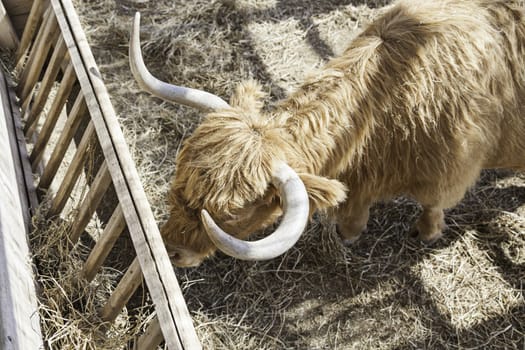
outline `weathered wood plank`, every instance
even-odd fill
[[[48,9],[45,14],[43,29],[37,33],[36,48],[32,49],[19,79],[19,84],[17,89],[20,99],[25,100],[34,87],[41,72],[52,43],[54,43],[58,34],[58,30],[56,19],[52,10]]]
[[[70,0],[51,0],[54,9],[74,66],[97,132],[98,137],[107,162],[120,203],[123,207],[126,220],[149,291],[155,304],[161,326],[166,342],[171,349],[197,349],[201,348],[181,291],[146,197],[111,103],[77,16]]]
[[[93,181],[90,185],[90,188],[79,209],[72,226],[70,235],[70,239],[73,244],[77,242],[101,201],[111,182],[111,178],[107,164],[104,160]]]
[[[0,349],[12,350],[29,349],[37,349],[43,347],[40,329],[35,288],[26,235],[27,224],[24,220],[23,211],[28,209],[23,203],[19,189],[24,180],[18,180],[15,159],[19,158],[18,143],[16,139],[12,142],[16,131],[10,128],[15,125],[12,113],[13,109],[5,77],[0,70],[0,149],[4,150],[0,155],[0,284]]]
[[[162,343],[163,339],[162,333],[158,319],[155,317],[150,323],[145,331],[139,338],[136,346],[136,350],[146,350],[155,349]]]
[[[135,258],[131,265],[128,268],[126,272],[102,309],[100,315],[101,318],[106,321],[113,321],[122,310],[133,294],[142,283],[143,277],[141,270],[141,267],[137,258]]]
[[[87,112],[87,107],[84,98],[82,94],[78,94],[74,104],[68,116],[63,129],[59,137],[55,148],[54,148],[41,176],[38,185],[39,189],[45,190],[49,188],[57,172],[69,146],[77,130],[83,119],[88,117]]]
[[[33,3],[23,31],[23,33],[16,54],[17,69],[19,69],[23,64],[25,60],[25,56],[27,51],[30,46],[35,34],[36,30],[38,26],[41,22],[43,13],[47,7],[48,0],[33,0]]]
[[[28,112],[26,124],[26,128],[31,127],[39,115],[42,111],[44,107],[52,87],[63,63],[69,63],[66,54],[66,48],[62,38],[59,36],[58,41],[55,46],[55,48],[48,64],[38,91],[34,95],[34,102]],[[27,96],[22,105],[22,115],[24,115],[28,108],[33,97],[32,94]]]
[[[111,217],[85,262],[82,274],[86,280],[91,281],[95,276],[98,270],[108,255],[117,240],[124,230],[126,226],[125,220],[121,205],[118,204]]]
[[[19,44],[19,39],[17,33],[16,33],[9,16],[4,6],[0,0],[0,47],[11,49],[17,48]]]
[[[7,123],[10,130],[14,130],[14,132],[10,134],[11,138],[11,144],[16,146],[18,153],[13,153],[13,159],[15,163],[15,169],[17,173],[17,179],[19,179],[19,190],[23,208],[28,209],[23,211],[28,233],[32,228],[32,218],[38,206],[38,201],[34,184],[33,175],[31,168],[21,121],[20,109],[16,103],[17,99],[14,89],[8,87],[9,101],[11,101],[11,110],[12,120],[8,119]]]
[[[38,45],[44,45],[41,41],[45,34],[49,32],[49,28],[52,13],[52,9],[50,5],[46,4],[42,11],[41,15],[38,19],[38,25],[35,29],[34,33],[31,33],[36,36],[28,43],[32,45],[27,52],[27,56],[21,57],[17,64],[15,71],[18,74],[19,80],[16,92],[20,95],[21,91],[20,89],[25,83],[25,79],[24,75],[28,75],[27,69],[30,65],[31,61],[35,59],[36,54],[35,53],[36,49],[38,49]]]
[[[33,169],[36,169],[36,164],[42,159],[44,152],[64,106],[71,92],[73,86],[76,81],[76,76],[73,68],[70,64],[66,70],[55,97],[52,103],[36,142],[30,156],[30,162],[34,165]],[[29,139],[32,135],[32,131],[36,128],[35,124],[34,127],[29,129],[26,135]]]
[[[83,169],[84,163],[88,155],[88,149],[94,140],[95,136],[95,130],[92,122],[90,122],[85,130],[78,147],[74,155],[71,163],[67,169],[63,179],[56,194],[52,199],[50,208],[47,215],[51,216],[58,215],[63,209],[75,184],[76,184],[79,177]]]

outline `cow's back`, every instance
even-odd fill
[[[384,16],[377,20],[354,41],[343,55],[329,64],[327,68],[346,71],[349,80],[342,83],[351,92],[352,106],[349,114],[356,129],[367,127],[359,150],[355,150],[356,134],[348,133],[339,139],[341,158],[333,162],[332,175],[344,178],[351,188],[357,188],[365,192],[378,192],[387,197],[401,193],[413,194],[423,188],[453,188],[461,177],[475,178],[481,168],[499,166],[509,167],[524,163],[525,145],[525,124],[522,112],[522,103],[525,99],[524,31],[523,12],[516,1],[412,1],[400,2]]]

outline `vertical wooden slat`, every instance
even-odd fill
[[[143,334],[139,338],[136,344],[136,350],[146,350],[155,349],[162,343],[163,339],[162,331],[161,330],[159,321],[156,316],[149,324],[147,328]]]
[[[100,316],[104,321],[113,321],[124,307],[133,294],[142,283],[142,274],[139,262],[136,257],[109,298],[102,310]]]
[[[91,184],[88,192],[80,207],[77,215],[75,216],[71,230],[70,236],[70,240],[73,244],[77,242],[82,232],[83,232],[101,201],[111,182],[111,177],[106,162],[104,161],[99,169],[95,178]]]
[[[91,281],[106,258],[126,226],[125,218],[122,211],[122,207],[118,204],[113,213],[105,228],[96,243],[85,263],[82,274],[86,280]]]
[[[29,112],[26,123],[32,125],[37,116],[40,114],[46,102],[54,82],[63,63],[66,59],[66,48],[62,37],[59,36],[52,55],[48,64],[43,78],[39,88],[34,97],[34,101]],[[23,101],[22,108],[22,115],[24,115],[27,110],[32,99],[31,94]]]
[[[21,100],[25,100],[34,87],[42,69],[52,43],[54,43],[58,34],[58,30],[57,21],[51,8],[46,15],[45,25],[42,31],[38,35],[35,48],[31,50],[30,54],[25,67],[19,80],[19,84],[17,88],[17,92]]]
[[[48,215],[51,216],[58,215],[63,209],[73,188],[77,181],[82,171],[84,163],[88,155],[88,150],[93,140],[94,142],[95,130],[93,124],[90,122],[83,135],[72,161],[67,170],[56,194],[52,200]]]
[[[67,68],[58,90],[46,118],[30,156],[30,160],[33,165],[36,165],[42,158],[45,148],[47,145],[56,124],[73,86],[76,81],[76,76],[73,68],[70,64]],[[31,131],[36,128],[36,124],[31,128],[29,129],[26,136],[29,138],[33,135]]]
[[[43,13],[47,6],[48,0],[33,0],[33,4],[31,8],[30,13],[27,19],[19,46],[16,53],[17,67],[23,63],[26,52],[31,44],[33,38],[39,23],[41,22]]]
[[[74,136],[74,135],[83,119],[87,116],[87,107],[83,95],[79,93],[69,114],[63,129],[59,137],[56,145],[45,167],[38,184],[39,189],[43,190],[48,189],[51,184],[71,142]]]

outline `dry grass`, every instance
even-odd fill
[[[92,281],[86,281],[81,272],[90,249],[81,242],[73,245],[69,239],[72,220],[58,218],[45,220],[47,203],[44,201],[33,221],[34,229],[30,236],[30,242],[37,275],[40,318],[44,343],[47,349],[117,349],[128,348],[134,338],[150,319],[151,315],[147,307],[137,307],[133,309],[126,309],[120,313],[115,322],[104,322],[99,316],[100,311],[122,276],[122,272],[111,267],[103,267]]]
[[[420,210],[416,204],[403,198],[373,207],[368,234],[351,248],[343,248],[330,223],[322,216],[316,217],[299,243],[283,257],[270,261],[257,263],[236,261],[220,254],[198,268],[177,270],[199,336],[205,349],[393,349],[416,348],[523,349],[525,345],[525,205],[525,176],[500,171],[486,173],[460,205],[447,213],[448,229],[444,238],[432,247],[424,246],[409,236],[409,230]],[[130,74],[127,61],[127,42],[131,16],[137,9],[143,13],[143,38],[146,62],[153,72],[166,80],[212,91],[224,97],[229,96],[235,84],[243,78],[253,77],[261,82],[273,100],[284,96],[311,70],[339,52],[358,30],[390,1],[239,0],[209,1],[205,0],[187,1],[77,1],[77,9],[108,87],[151,203],[160,223],[166,218],[165,196],[174,167],[174,159],[181,142],[198,124],[202,116],[190,109],[168,104],[139,91]],[[97,292],[84,285],[81,289],[94,294],[77,300],[92,300]],[[67,306],[77,299],[59,301]],[[54,281],[46,281],[53,288],[59,288]],[[96,302],[86,302],[87,308],[93,308]],[[79,322],[90,322],[90,315]]]

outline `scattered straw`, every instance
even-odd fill
[[[50,349],[108,349],[128,348],[135,335],[142,329],[148,320],[148,313],[139,307],[133,310],[125,310],[120,314],[115,322],[105,322],[99,317],[99,313],[123,273],[104,266],[92,281],[88,281],[82,277],[82,267],[90,250],[81,243],[72,245],[69,239],[70,222],[62,219],[46,220],[42,208],[33,221],[35,228],[30,237],[30,241],[37,273],[39,304],[42,331],[46,347]]]
[[[402,198],[373,207],[368,233],[351,248],[343,247],[328,220],[319,214],[297,246],[282,257],[266,262],[257,263],[237,261],[219,254],[198,268],[177,270],[198,334],[206,349],[289,349],[496,348],[523,348],[525,328],[523,229],[518,226],[496,230],[495,223],[508,221],[505,212],[524,218],[525,178],[507,172],[487,172],[476,188],[472,190],[461,204],[447,213],[448,230],[442,240],[432,247],[424,246],[408,235],[420,211],[416,203]],[[125,134],[160,224],[166,217],[165,196],[174,167],[175,156],[183,139],[190,134],[202,116],[194,110],[165,103],[140,91],[130,75],[127,59],[127,42],[132,13],[142,11],[142,37],[146,63],[153,73],[167,81],[211,91],[227,99],[237,81],[251,77],[257,79],[270,94],[271,101],[283,96],[300,82],[303,76],[334,54],[340,53],[346,43],[390,1],[270,1],[240,0],[175,2],[163,0],[153,4],[133,1],[97,2],[97,6],[78,0],[82,18],[89,33],[89,39],[107,82]]]
[[[402,198],[374,206],[367,234],[351,248],[343,247],[328,220],[321,215],[317,216],[297,245],[281,258],[259,263],[237,261],[219,254],[196,269],[176,269],[199,336],[205,349],[461,349],[523,349],[525,341],[525,267],[523,219],[525,215],[525,176],[502,171],[485,173],[478,184],[457,207],[447,211],[448,229],[443,239],[429,248],[410,237],[409,232],[420,211],[416,203]],[[208,90],[227,98],[238,80],[255,77],[271,95],[270,101],[283,96],[313,67],[303,65],[320,63],[335,53],[390,1],[245,0],[149,1],[119,0],[88,1],[76,0],[77,8],[110,93],[148,195],[160,224],[166,217],[165,196],[174,167],[175,156],[183,139],[199,124],[202,116],[194,110],[165,103],[140,91],[131,76],[127,60],[127,43],[132,13],[142,11],[142,36],[146,63],[156,75],[168,81]],[[88,330],[82,327],[93,322],[99,293],[108,293],[104,286],[113,284],[111,270],[101,275],[109,280],[80,286],[75,280],[75,262],[52,262],[59,267],[60,275],[42,280],[60,297],[62,288],[74,290],[73,298],[59,298],[57,311],[45,311],[65,319],[47,333],[47,340],[65,337],[61,324],[69,325],[68,316],[82,310],[70,333],[84,334],[87,339],[97,339],[104,329]],[[55,255],[60,252],[37,248],[37,256]],[[299,43],[294,56],[289,43]],[[48,239],[60,241],[60,233],[55,233]],[[82,254],[78,248],[67,256]],[[115,333],[128,327],[125,322]]]

